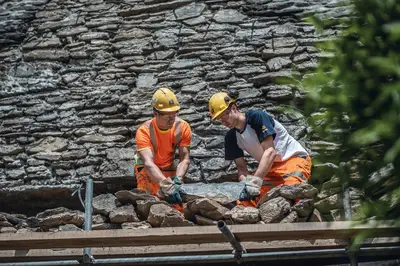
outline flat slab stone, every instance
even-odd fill
[[[225,213],[224,217],[230,219],[232,219],[235,223],[248,224],[254,224],[260,221],[259,209],[252,207],[247,207],[239,205],[238,205],[226,213]]]
[[[173,227],[190,226],[194,226],[194,223],[185,219],[182,215],[178,214],[171,214],[171,213],[166,215],[162,223],[161,222],[161,227]]]
[[[308,217],[312,212],[314,208],[314,203],[313,199],[302,199],[296,203],[291,209],[297,212],[299,217]]]
[[[68,140],[66,139],[56,137],[56,138],[52,137],[49,137],[42,139],[30,145],[25,150],[29,153],[50,152],[58,152],[66,150],[68,146]]]
[[[261,205],[259,209],[260,215],[263,222],[268,223],[276,223],[281,221],[289,212],[291,208],[291,203],[286,199],[282,197],[278,197],[270,200]]]
[[[119,11],[119,15],[123,17],[141,14],[145,13],[158,12],[163,10],[177,8],[185,5],[191,3],[191,0],[180,0],[178,1],[170,1],[162,2],[157,4],[149,5],[136,5],[132,8],[133,7],[123,10]]]
[[[206,6],[204,3],[191,3],[191,4],[178,8],[175,11],[175,15],[178,21],[179,20],[183,20],[197,17],[201,15]]]
[[[108,216],[110,212],[114,210],[119,206],[122,204],[118,201],[118,200],[113,194],[109,193],[105,194],[101,194],[93,198],[93,202],[92,204],[93,208],[93,212],[107,216]]]
[[[145,191],[136,188],[131,191],[125,190],[121,190],[115,193],[115,195],[120,202],[125,203],[132,203],[136,204],[136,201],[141,200],[150,200],[159,201],[159,199],[155,196],[149,194]]]
[[[84,215],[85,214],[80,211],[67,211],[69,212],[65,212],[53,215],[43,218],[39,219],[40,227],[46,230],[47,228],[56,227],[62,225],[69,224],[73,224],[79,227],[83,225],[84,221]]]
[[[5,156],[14,155],[20,153],[24,151],[24,148],[18,145],[0,145],[0,154],[1,156]]]
[[[217,12],[214,17],[214,20],[219,23],[240,23],[244,21],[247,17],[238,11],[234,9],[225,9]]]
[[[183,217],[179,211],[167,205],[161,204],[156,204],[151,206],[148,218],[147,217],[147,222],[151,224],[154,227],[160,227],[164,220],[164,219],[167,215],[171,216],[178,215]]]
[[[23,45],[23,49],[29,50],[34,49],[44,49],[57,47],[61,47],[62,45],[59,39],[57,38],[51,38],[53,39],[41,40],[33,41]]]
[[[40,152],[34,155],[34,156],[36,159],[48,161],[56,161],[60,160],[61,156],[59,152]]]
[[[34,50],[29,52],[24,55],[24,59],[28,61],[43,60],[63,61],[68,61],[69,57],[69,52],[64,50],[57,50],[53,49],[55,50]]]
[[[343,198],[342,194],[336,194],[326,198],[315,203],[315,207],[323,214],[328,213],[332,210],[334,209],[338,209],[343,207]]]
[[[148,223],[144,221],[139,221],[141,222],[128,222],[121,224],[122,229],[144,229],[151,228],[151,225]]]
[[[81,137],[75,141],[79,144],[86,143],[96,143],[113,142],[124,141],[125,139],[125,137],[120,135],[104,136],[100,135],[88,135]]]
[[[152,88],[152,86],[156,85],[158,81],[154,73],[140,73],[138,77],[136,83],[136,87],[139,88]]]
[[[79,34],[87,32],[88,30],[87,28],[82,26],[83,27],[75,27],[71,29],[65,30],[61,30],[57,32],[57,35],[60,37],[65,37],[79,35]]]
[[[5,173],[8,179],[17,180],[22,178],[26,176],[26,173],[24,168],[22,166],[21,168],[15,169],[6,170]]]
[[[269,84],[274,83],[277,78],[291,78],[293,74],[291,71],[282,70],[277,72],[272,72],[263,74],[250,78],[249,81],[252,82],[257,85],[265,85]]]
[[[188,209],[193,213],[198,213],[203,216],[210,219],[214,220],[218,220],[224,217],[225,213],[230,210],[228,209],[217,202],[209,199],[207,198],[203,198],[201,199],[197,199],[193,201],[187,203]]]
[[[155,198],[153,199],[141,200],[137,200],[136,203],[136,207],[138,215],[143,219],[147,219],[149,214],[150,208],[155,204],[164,204],[166,203]]]
[[[110,222],[120,224],[128,222],[138,222],[140,221],[136,213],[132,204],[128,204],[130,205],[125,205],[112,210],[109,214]]]
[[[203,198],[213,200],[222,204],[227,204],[234,201],[238,200],[242,192],[245,188],[245,184],[242,182],[233,182],[215,183],[211,183],[207,184],[199,182],[200,183],[183,184],[181,187],[181,193],[184,201],[189,201],[194,199]]]
[[[135,152],[135,150],[131,148],[111,148],[106,150],[107,158],[107,159],[116,161],[121,160],[132,160],[134,156]]]
[[[133,29],[128,30],[130,31],[122,31],[118,32],[116,36],[114,37],[114,41],[130,40],[133,39],[142,38],[146,37],[151,36],[151,32],[148,31],[143,29],[135,28]]]
[[[199,17],[188,19],[183,22],[186,24],[192,26],[194,26],[205,23],[207,22],[206,18],[203,16],[199,16]]]
[[[304,198],[312,198],[319,192],[316,188],[309,184],[305,183],[300,183],[295,185],[287,186],[283,186],[280,190],[280,195],[284,197],[289,199]]]
[[[298,221],[299,220],[298,213],[296,211],[292,211],[279,223],[293,223]]]
[[[282,69],[283,68],[288,67],[290,66],[292,62],[289,59],[280,57],[276,57],[271,59],[267,61],[267,66],[270,72],[271,71],[277,71]]]
[[[172,62],[170,66],[171,69],[182,69],[193,68],[196,66],[200,65],[201,62],[200,59],[180,59],[182,60],[177,60]]]

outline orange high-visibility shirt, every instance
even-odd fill
[[[168,130],[160,130],[157,126],[155,119],[153,118],[151,122],[153,126],[156,139],[157,147],[158,148],[154,149],[151,141],[150,131],[149,127],[145,125],[141,125],[136,133],[136,137],[137,151],[140,151],[146,149],[156,150],[154,157],[154,163],[160,168],[168,167],[173,163],[174,159],[175,150],[176,144],[176,127],[177,123],[175,122],[172,128]],[[181,127],[182,131],[182,137],[178,147],[190,146],[191,142],[191,129],[189,124],[185,120],[180,120]]]

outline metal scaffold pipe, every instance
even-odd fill
[[[351,221],[352,219],[351,199],[350,196],[350,190],[349,186],[347,182],[344,182],[342,185],[343,201],[344,212],[345,220],[347,221]],[[350,250],[349,252],[348,250],[348,254],[350,261],[350,265],[352,266],[356,266],[358,265],[357,256],[355,251]],[[350,246],[352,240],[350,238],[349,243]]]
[[[92,228],[92,211],[93,191],[93,179],[89,176],[86,181],[85,203],[85,213],[84,230],[89,232]],[[89,264],[93,263],[94,258],[91,254],[91,248],[89,248],[85,247],[83,251],[83,263]]]
[[[224,221],[220,220],[217,224],[218,229],[221,231],[225,238],[229,241],[233,248],[235,252],[240,253],[246,252],[246,251],[241,244],[236,238],[230,230],[226,225],[226,224]]]
[[[345,218],[346,221],[351,221],[352,219],[351,199],[350,196],[350,189],[347,182],[342,184],[343,202],[343,203]]]

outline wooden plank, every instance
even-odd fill
[[[233,251],[230,243],[216,243],[214,244],[197,244],[177,245],[155,246],[133,247],[114,247],[92,248],[91,252],[94,257],[99,259],[103,258],[138,257],[165,256],[178,256],[197,255],[216,254],[229,254]],[[340,239],[321,239],[317,240],[293,240],[253,242],[243,242],[241,243],[249,253],[258,252],[289,251],[300,250],[330,249],[341,248],[348,246],[348,241]],[[0,250],[0,262],[37,261],[62,260],[77,260],[82,259],[83,249],[33,249],[29,250]],[[375,247],[376,246],[387,246],[400,245],[400,237],[384,238],[366,239],[363,246]]]
[[[211,253],[216,254],[228,254],[232,253],[232,246],[228,243],[215,243],[213,244],[198,244],[176,245],[149,246],[139,247],[114,247],[92,248],[91,251],[92,255],[98,258],[129,257],[142,256],[140,257],[161,256],[205,255]],[[327,239],[321,240],[293,240],[275,241],[253,242],[243,242],[242,244],[248,252],[280,251],[320,249],[339,248],[344,247],[349,243],[345,240]],[[32,249],[30,250],[0,250],[0,261],[19,261],[58,260],[69,260],[80,259],[83,253],[83,249]]]
[[[215,243],[227,242],[216,226],[205,226],[203,227],[185,227],[153,228],[137,230],[115,230],[71,232],[58,232],[52,233],[48,232],[42,233],[36,232],[32,232],[21,234],[0,234],[0,250],[33,249],[62,248],[107,247],[140,246],[161,245],[192,244]],[[400,235],[400,227],[396,227],[392,225],[378,225],[378,227],[374,224],[352,225],[351,222],[318,222],[314,223],[273,224],[233,225],[228,226],[240,242],[246,242],[276,240],[315,239],[350,238],[360,233],[371,233],[373,229],[375,237],[383,237],[396,236]]]

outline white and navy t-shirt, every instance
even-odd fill
[[[234,128],[229,130],[225,137],[225,160],[233,160],[244,156],[244,151],[248,152],[253,158],[260,162],[264,151],[261,144],[266,137],[272,136],[274,140],[274,144],[277,155],[275,159],[275,162],[285,161],[294,155],[301,156],[307,156],[308,154],[306,150],[302,147],[300,143],[295,140],[279,122],[275,120],[265,112],[261,110],[251,110],[245,113],[246,119],[246,124],[244,130],[241,132]]]

